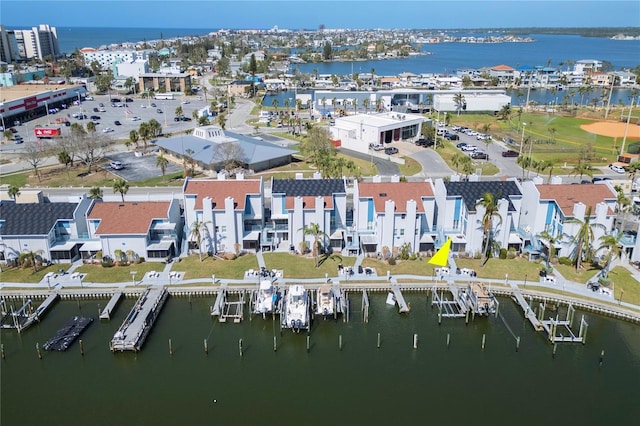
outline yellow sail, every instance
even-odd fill
[[[447,266],[450,248],[452,241],[450,237],[444,244],[432,257],[427,263],[432,264],[438,266],[443,267]]]

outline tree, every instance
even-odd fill
[[[175,108],[175,112],[174,113],[176,117],[180,117],[184,114],[182,106],[179,106]]]
[[[309,236],[309,235],[314,237],[314,243],[312,253],[315,258],[315,265],[317,269],[319,266],[319,260],[318,262],[319,253],[322,248],[322,240],[328,236],[321,230],[319,225],[315,223],[310,223],[309,226],[300,229],[303,233],[304,236]]]
[[[272,101],[272,105],[275,109],[276,115],[278,115],[278,109],[279,103],[277,98],[274,98]]]
[[[90,188],[89,193],[89,198],[94,200],[103,198],[103,192],[101,188],[97,186],[94,186]]]
[[[98,93],[105,93],[109,91],[111,87],[111,85],[112,79],[110,75],[100,75],[95,78],[94,82]]]
[[[135,94],[135,81],[133,77],[128,77],[125,81],[124,85],[128,92],[131,92],[131,87],[133,87],[134,88],[134,92]]]
[[[226,114],[222,113],[217,116],[217,119],[218,123],[223,130],[225,130],[226,126],[227,119],[226,118]]]
[[[460,111],[465,110],[466,110],[466,102],[465,98],[463,94],[459,92],[454,95],[453,99],[458,117],[460,115]]]
[[[89,121],[86,126],[88,132],[91,133],[95,133],[96,131],[96,125],[93,121]]]
[[[571,241],[575,244],[573,260],[577,271],[581,268],[583,259],[586,260],[591,260],[593,256],[593,248],[592,244],[595,239],[594,228],[605,229],[604,225],[595,222],[591,222],[591,213],[592,209],[590,205],[587,209],[583,220],[576,218],[570,218],[564,221],[567,223],[574,223],[579,225],[578,231]]]
[[[464,163],[469,159],[469,157],[460,152],[455,152],[457,153],[454,153],[450,160],[451,164],[455,167],[456,171],[457,173],[458,171],[460,166]]]
[[[481,263],[481,267],[486,263],[489,257],[489,250],[492,245],[493,241],[494,217],[497,217],[499,221],[497,225],[499,228],[502,222],[502,218],[499,213],[499,209],[497,197],[495,197],[491,192],[485,192],[480,200],[475,205],[484,208],[484,213],[481,221],[484,234],[484,244]]]
[[[621,244],[621,239],[624,234],[621,232],[614,234],[607,234],[600,237],[599,240],[601,243],[597,250],[608,249],[604,257],[604,262],[603,277],[607,279],[610,269],[612,260],[622,257],[623,251]]]
[[[138,132],[139,137],[143,139],[144,146],[146,149],[147,145],[147,141],[152,138],[152,131],[149,123],[148,122],[144,122],[140,124]]]
[[[194,241],[198,244],[199,256],[201,263],[202,261],[202,241],[205,236],[209,237],[209,233],[207,225],[211,222],[205,222],[197,220],[191,225],[191,230],[189,238],[190,238],[190,241]]]
[[[332,44],[328,41],[327,40],[324,44],[323,49],[323,59],[326,60],[331,60],[332,58]]]
[[[39,182],[41,181],[41,178],[38,167],[45,159],[45,141],[37,143],[30,142],[25,145],[25,150],[21,156],[21,159],[29,164],[34,170],[36,176]],[[37,145],[42,144],[39,146]]]
[[[548,254],[546,260],[546,267],[549,268],[551,259],[555,257],[556,252],[555,243],[562,239],[562,235],[561,233],[555,236],[554,236],[546,230],[537,235],[538,237],[548,242]]]
[[[67,172],[68,177],[69,179],[69,165],[71,162],[71,157],[67,151],[63,150],[58,153],[58,154],[57,158],[59,162],[59,163],[64,165]]]
[[[163,178],[164,181],[165,179],[165,174],[169,163],[168,159],[161,154],[157,156],[156,163],[156,167],[159,167],[161,170]]]
[[[116,178],[118,179],[114,179],[113,186],[113,192],[116,193],[120,193],[122,200],[123,203],[124,201],[124,195],[128,192],[129,186],[128,182],[125,180],[121,178]]]
[[[300,151],[309,161],[317,167],[321,168],[323,163],[326,165],[326,159],[335,156],[336,152],[334,145],[329,141],[329,133],[327,129],[323,127],[314,127],[309,130],[308,135],[300,144]]]
[[[212,156],[217,162],[222,163],[224,169],[228,171],[243,165],[246,154],[238,143],[234,142],[224,143],[216,144]]]
[[[569,174],[570,176],[573,175],[579,175],[581,180],[584,174],[590,177],[593,177],[593,170],[591,166],[581,160],[580,159]]]
[[[10,186],[9,184],[8,193],[9,197],[15,200],[17,199],[17,198],[20,194],[20,189],[17,185],[11,184]]]
[[[88,167],[88,173],[92,172],[92,166],[102,160],[108,149],[111,140],[101,134],[88,135],[85,133],[72,133],[70,143],[73,147],[73,151],[79,160]]]
[[[161,123],[154,119],[150,119],[148,123],[150,133],[153,138],[157,138],[162,132],[162,127]]]
[[[138,147],[138,143],[140,136],[138,132],[134,129],[135,130],[131,130],[129,134],[129,140],[133,143],[135,144],[136,148]]]
[[[252,53],[250,59],[249,67],[249,71],[251,75],[251,96],[254,97],[255,95],[255,75],[257,71],[257,63],[256,59],[255,54]]]
[[[362,105],[365,110],[365,114],[369,113],[368,112],[368,109],[370,105],[370,101],[369,98],[364,98],[362,102]]]

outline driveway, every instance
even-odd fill
[[[387,176],[400,175],[400,170],[397,164],[391,162],[380,158],[374,157],[370,155],[342,148],[339,148],[338,151],[346,155],[363,160],[368,161],[372,161],[376,166],[378,170],[378,174],[382,176]]]
[[[110,171],[115,175],[129,181],[139,181],[149,179],[156,177],[163,176],[160,168],[156,166],[156,155],[150,153],[137,157],[131,152],[123,152],[121,153],[113,153],[108,156],[109,161],[120,161],[125,167],[120,170],[110,170],[108,163],[104,167]],[[178,172],[183,169],[170,161],[164,174],[169,174]]]

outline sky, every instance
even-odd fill
[[[414,28],[437,29],[471,28],[544,27],[640,27],[640,0],[605,1],[563,0],[550,1],[540,0],[437,0],[325,0],[321,1],[309,0],[260,1],[238,0],[187,0],[183,1],[145,0],[124,1],[114,0],[1,0],[0,5],[0,24],[7,26],[29,27],[46,24],[58,27],[103,27],[229,29],[267,29],[276,26],[283,29],[317,29],[321,24],[328,28]]]

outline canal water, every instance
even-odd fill
[[[141,353],[110,353],[108,343],[135,300],[124,299],[110,322],[98,321],[98,311],[108,300],[62,301],[57,303],[41,322],[19,335],[10,329],[0,332],[6,359],[0,360],[1,402],[1,424],[95,425],[172,424],[268,425],[387,424],[511,424],[526,425],[557,424],[633,424],[640,418],[640,326],[584,312],[576,312],[576,325],[583,314],[589,324],[587,344],[558,344],[556,355],[542,333],[535,333],[511,300],[501,298],[500,311],[510,329],[498,318],[477,318],[467,326],[462,318],[445,320],[438,326],[437,312],[429,307],[424,293],[405,294],[413,309],[408,315],[397,314],[397,308],[385,304],[385,294],[372,295],[369,322],[363,323],[359,293],[351,293],[351,322],[315,319],[307,352],[307,333],[296,334],[284,329],[282,336],[277,321],[255,317],[240,324],[214,322],[208,312],[214,298],[169,298]],[[67,352],[43,352],[40,360],[34,346],[44,344],[70,317],[79,314],[97,318],[83,335],[84,357],[77,342]],[[418,349],[413,349],[413,335],[418,334]],[[513,335],[521,337],[519,352]],[[276,336],[278,347],[274,353],[272,337]],[[208,356],[204,350],[204,339],[208,339]],[[239,353],[239,339],[243,340],[243,354]],[[381,346],[377,348],[377,334],[381,334]],[[601,350],[606,352],[600,366]],[[482,351],[482,335],[487,341]]]

